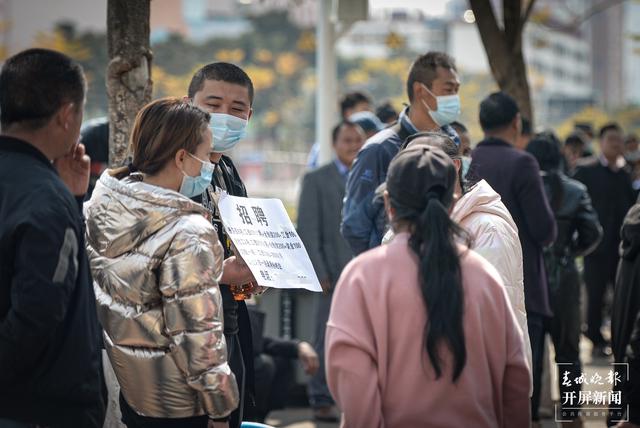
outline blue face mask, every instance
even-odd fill
[[[465,156],[464,155],[461,159],[462,171],[462,175],[463,179],[466,179],[471,163],[471,157]]]
[[[229,151],[234,148],[237,143],[246,136],[246,132],[247,120],[232,115],[221,113],[211,113],[210,116],[211,116],[209,126],[213,135],[213,146],[212,151],[216,153],[224,153]]]
[[[422,83],[423,88],[436,98],[437,104],[437,110],[431,110],[430,108],[424,99],[421,100],[424,105],[427,109],[429,114],[436,124],[441,127],[449,124],[457,120],[461,112],[460,101],[459,95],[436,96]]]
[[[183,195],[190,198],[202,194],[207,188],[210,185],[215,167],[212,163],[203,161],[188,152],[188,155],[197,160],[202,164],[200,174],[194,177],[189,176],[183,172],[184,176],[182,182],[179,192]]]

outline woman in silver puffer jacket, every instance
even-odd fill
[[[208,128],[209,114],[177,99],[161,99],[148,104],[138,113],[131,138],[132,165],[118,170],[107,170],[101,177],[85,210],[87,221],[87,245],[91,263],[99,317],[103,327],[105,347],[121,387],[120,403],[124,421],[128,427],[149,426],[174,422],[179,426],[207,427],[210,418],[224,418],[238,406],[238,390],[236,381],[227,363],[227,353],[223,330],[222,305],[218,284],[223,272],[223,250],[213,226],[206,220],[207,211],[189,198],[202,192],[209,185],[213,169],[208,159],[212,136]]]

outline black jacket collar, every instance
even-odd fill
[[[505,141],[501,139],[493,137],[487,137],[479,143],[478,142],[479,147],[480,145],[485,146],[498,146],[513,147],[512,145]]]
[[[54,169],[52,164],[44,154],[34,146],[25,141],[12,137],[0,135],[0,151],[2,151],[25,154],[31,156],[49,167],[49,168]]]

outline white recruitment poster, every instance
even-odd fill
[[[223,192],[218,203],[223,224],[228,235],[247,264],[260,286],[285,289],[302,288],[318,292],[322,290],[309,257],[301,240],[294,228],[281,201],[277,199],[244,198],[231,196]]]

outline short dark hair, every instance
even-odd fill
[[[83,122],[81,129],[81,143],[83,143],[87,154],[90,158],[92,163],[96,162],[101,163],[108,163],[109,151],[109,121],[107,117],[100,117]]]
[[[535,134],[527,146],[526,151],[532,154],[538,162],[540,169],[544,171],[552,171],[557,170],[561,167],[562,161],[562,155],[560,150],[561,144],[559,140],[553,131],[548,130],[543,132]]]
[[[530,120],[522,116],[521,121],[522,126],[521,133],[523,135],[532,135],[531,122]]]
[[[591,123],[587,122],[575,122],[574,124],[574,128],[584,133],[590,138],[591,138],[595,135],[593,127]]]
[[[413,86],[414,82],[420,82],[431,88],[432,83],[437,77],[437,68],[439,67],[452,70],[457,71],[454,59],[448,54],[441,52],[431,51],[417,58],[411,66],[407,80],[407,93],[410,101],[413,101]]]
[[[625,138],[625,144],[629,144],[633,142],[639,142],[638,136],[634,133],[629,133]]]
[[[583,137],[583,133],[573,132],[575,133],[570,134],[565,140],[564,144],[565,146],[574,147],[584,147],[586,144]]]
[[[527,146],[525,150],[535,158],[539,165],[540,170],[544,171],[548,174],[545,182],[549,187],[548,199],[553,212],[556,213],[562,206],[565,196],[564,187],[558,173],[562,167],[563,161],[563,157],[560,148],[560,142],[554,132],[549,130],[541,133],[535,134]]]
[[[610,131],[616,131],[622,133],[622,129],[618,123],[614,122],[609,122],[600,128],[599,133],[599,138],[602,139],[607,132]]]
[[[337,140],[340,130],[344,127],[355,127],[360,126],[353,122],[348,120],[344,120],[339,123],[333,128],[332,133],[332,143],[335,144]]]
[[[513,98],[503,92],[496,92],[491,94],[482,101],[480,105],[479,116],[479,120],[483,131],[494,131],[499,130],[507,126],[512,122],[519,112],[517,104]]]
[[[253,105],[254,95],[254,87],[252,81],[245,71],[236,65],[224,62],[216,62],[205,65],[197,71],[192,78],[188,88],[188,97],[193,98],[198,91],[202,90],[206,80],[214,80],[221,81],[246,87],[248,90],[250,102]]]
[[[465,125],[460,122],[456,121],[452,122],[451,121],[450,125],[458,134],[462,133],[466,133],[469,131],[468,130]]]
[[[366,93],[355,91],[345,94],[340,101],[340,106],[341,114],[344,118],[345,111],[355,106],[360,103],[364,102],[369,104],[373,104],[371,99]]]
[[[390,101],[385,101],[376,108],[376,115],[383,123],[387,123],[391,120],[397,120],[398,114],[394,107],[392,105]]]
[[[61,53],[46,49],[28,49],[13,56],[5,62],[0,73],[0,123],[4,129],[16,123],[21,123],[30,129],[35,130],[43,127],[64,104],[71,102],[77,104],[77,108],[82,109],[86,88],[86,83],[82,68],[76,61]]]

